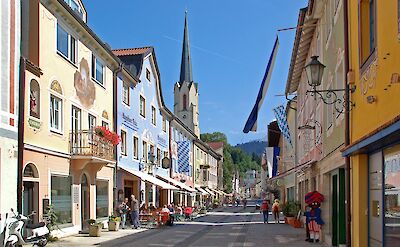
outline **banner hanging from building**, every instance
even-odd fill
[[[293,148],[289,129],[287,121],[286,113],[285,109],[283,105],[281,105],[273,109],[274,114],[278,124],[280,130],[285,139],[289,142],[290,146]]]
[[[273,178],[273,177],[277,176],[278,170],[278,157],[280,154],[280,148],[278,147],[267,147],[266,150],[266,156],[268,171],[269,178]]]
[[[189,141],[179,141],[181,142],[177,142],[178,164],[178,172],[181,173],[185,172],[189,172],[189,168],[190,164],[189,165],[190,155],[190,145]]]
[[[257,97],[256,102],[250,114],[243,130],[244,133],[249,133],[247,132],[251,131],[255,132],[257,129],[257,124],[258,112],[261,107],[265,97],[270,82],[275,61],[279,45],[279,41],[277,36],[275,42],[272,53],[269,59],[265,74],[263,78],[259,92]]]

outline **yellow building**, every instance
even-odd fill
[[[351,166],[351,215],[352,227],[351,232],[352,246],[356,247],[373,246],[400,246],[400,103],[399,99],[400,91],[400,56],[399,1],[391,0],[349,0],[348,8],[349,20],[349,71],[347,75],[349,86],[355,88],[355,92],[351,94],[350,99],[355,105],[350,112],[350,144],[343,149],[343,156],[350,156]]]
[[[81,1],[48,0],[42,1],[24,1],[22,8],[24,15],[22,19],[23,35],[22,39],[23,49],[22,54],[26,58],[24,76],[25,82],[25,93],[20,96],[24,103],[24,131],[23,163],[20,167],[22,174],[23,195],[22,212],[27,214],[34,210],[38,212],[36,221],[42,219],[48,209],[47,205],[52,205],[58,217],[59,236],[76,233],[86,228],[88,219],[106,220],[113,212],[113,196],[115,164],[114,146],[95,132],[96,126],[104,126],[114,131],[114,86],[117,73],[121,73],[131,81],[136,81],[122,66],[120,61],[112,52],[91,30],[86,24],[87,13]]]

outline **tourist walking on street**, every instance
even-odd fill
[[[247,206],[247,199],[245,198],[244,197],[242,201],[243,203],[243,208],[245,209]]]
[[[125,198],[123,202],[119,205],[119,211],[121,218],[121,225],[122,229],[125,229],[126,222],[127,216],[128,210],[129,212],[129,208],[128,204],[129,202],[128,198]]]
[[[279,204],[279,200],[277,199],[275,199],[273,204],[272,207],[272,212],[274,216],[275,223],[279,223],[279,215],[280,211]]]
[[[261,206],[261,210],[263,214],[263,220],[264,224],[268,223],[269,206],[268,201],[265,199],[264,199]]]
[[[137,199],[136,199],[134,195],[131,195],[131,220],[132,228],[136,228],[135,229],[139,228],[139,203]]]

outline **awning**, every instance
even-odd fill
[[[215,193],[209,189],[208,188],[204,188],[204,190],[210,194],[210,195],[215,196]]]
[[[221,191],[214,189],[211,188],[209,189],[216,193],[220,195],[224,195]]]
[[[166,177],[158,175],[156,176],[159,177],[159,178],[172,184],[175,186],[176,186],[189,192],[196,192],[196,190],[185,184],[169,177]]]
[[[194,187],[203,195],[207,195],[210,193],[208,193],[200,187],[196,186]]]
[[[143,172],[129,168],[124,168],[120,167],[120,168],[133,175],[140,178],[142,180],[153,184],[162,188],[163,189],[175,190],[179,190],[178,188],[155,177]]]

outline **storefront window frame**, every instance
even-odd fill
[[[69,178],[70,180],[70,199],[71,217],[71,222],[62,223],[58,223],[57,227],[62,228],[72,227],[73,225],[73,194],[72,196],[73,191],[72,187],[73,177],[69,175],[65,174],[57,173],[51,173],[50,176],[50,204],[54,206],[54,204],[52,192],[52,187],[53,177],[64,178]],[[53,207],[56,209],[59,207]]]
[[[107,219],[109,215],[109,213],[108,213],[110,205],[109,200],[110,195],[109,194],[109,185],[110,181],[105,179],[96,179],[96,217],[98,220],[103,219]],[[107,211],[106,215],[103,215],[99,216],[97,211],[98,197],[98,182],[103,182],[107,183]]]

